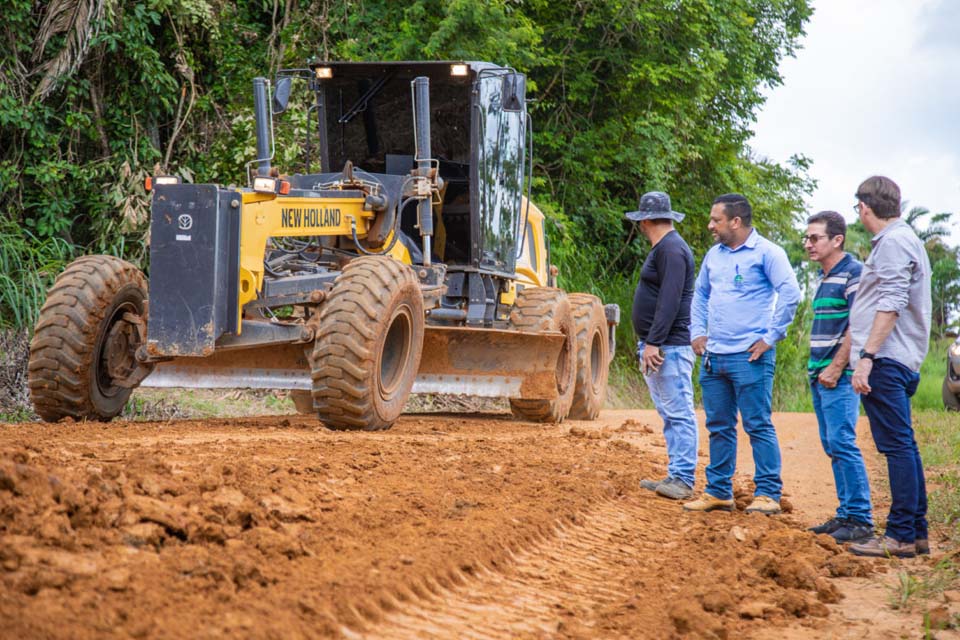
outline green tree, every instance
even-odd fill
[[[940,337],[944,336],[946,330],[951,324],[951,319],[956,311],[960,310],[960,248],[949,246],[938,237],[926,243],[927,250],[931,263],[931,271],[932,319],[933,329]]]
[[[625,310],[618,338],[620,363],[631,362],[633,336],[628,317],[640,265],[648,249],[622,217],[646,190],[659,189],[671,192],[676,208],[689,214],[681,228],[699,260],[713,242],[705,227],[714,196],[735,190],[751,198],[759,231],[779,242],[793,235],[812,183],[802,156],[782,165],[755,156],[746,145],[765,91],[781,82],[778,66],[784,57],[793,55],[811,13],[810,0],[524,0],[411,0],[402,3],[383,0],[291,0],[287,2],[182,0],[8,0],[0,30],[0,146],[0,262],[30,268],[32,277],[0,281],[0,324],[30,325],[44,288],[73,254],[93,251],[121,255],[148,268],[146,228],[150,204],[142,180],[154,172],[177,173],[186,181],[244,184],[244,163],[255,156],[250,84],[254,76],[272,76],[280,67],[302,67],[306,59],[353,60],[446,59],[488,60],[526,72],[534,130],[534,197],[548,215],[550,240],[564,287],[597,293]],[[297,171],[299,149],[283,144],[306,131],[306,115],[285,117],[278,157],[283,169]],[[802,351],[802,327],[782,353]]]
[[[933,331],[941,336],[950,325],[953,313],[960,309],[960,248],[948,246],[947,240],[950,236],[952,213],[942,213],[932,214],[927,207],[912,207],[908,209],[908,202],[901,206],[903,221],[907,223],[924,243],[931,266],[931,289],[933,313],[932,324]],[[848,226],[846,249],[864,262],[870,253],[872,236],[858,221]]]

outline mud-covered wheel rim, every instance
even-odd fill
[[[590,363],[591,385],[595,388],[599,385],[603,377],[602,374],[605,364],[603,360],[605,352],[604,345],[604,338],[600,332],[594,332],[590,348]]]
[[[396,309],[390,321],[380,355],[378,384],[380,397],[385,402],[391,402],[396,396],[398,391],[405,379],[406,371],[410,366],[413,332],[413,316],[409,305],[403,304]]]
[[[135,353],[139,345],[139,338],[135,327],[122,318],[129,312],[140,316],[141,311],[133,300],[128,300],[117,305],[105,323],[97,343],[97,351],[93,360],[94,364],[93,380],[100,395],[105,398],[113,398],[128,390],[113,383],[115,378],[110,374],[111,369],[124,369],[131,372],[136,365]]]
[[[574,384],[573,376],[571,373],[570,363],[571,359],[570,354],[569,341],[565,340],[558,356],[558,360],[556,370],[558,395],[561,396],[565,395],[569,387]]]

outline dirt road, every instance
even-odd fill
[[[802,530],[833,510],[832,480],[810,415],[784,414],[775,419],[784,449],[786,494],[794,512],[773,518],[743,514],[686,514],[675,504],[638,489],[639,478],[662,475],[665,456],[657,418],[648,411],[609,411],[596,422],[545,426],[514,422],[503,416],[406,415],[390,432],[334,433],[301,416],[158,423],[0,426],[0,637],[286,638],[329,637],[411,638],[598,637],[665,638],[898,637],[906,629],[919,631],[919,621],[886,616],[886,626],[877,622],[879,603],[862,594],[884,593],[878,574],[887,564],[853,558],[827,539]],[[748,499],[748,447],[741,447],[740,504]]]

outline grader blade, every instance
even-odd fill
[[[556,381],[557,362],[564,338],[560,333],[529,334],[498,330],[427,326],[425,334],[420,367],[412,392],[538,399],[552,399],[557,396]],[[280,344],[253,348],[219,351],[208,357],[181,357],[157,364],[155,369],[140,385],[146,387],[220,388],[311,389],[310,367],[303,344]]]
[[[179,357],[170,361],[158,363],[155,369],[140,385],[146,387],[223,388],[250,388],[311,390],[310,367],[302,344],[281,344],[234,350],[218,351],[208,357]]]
[[[557,397],[557,363],[565,338],[558,332],[536,334],[476,328],[427,326],[426,329],[419,373],[413,388],[414,393],[438,393],[533,399],[552,399]]]

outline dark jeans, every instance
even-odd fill
[[[755,467],[755,494],[779,500],[782,492],[781,469],[781,456],[775,428],[771,420],[772,392],[775,362],[775,349],[771,349],[753,362],[748,362],[751,353],[715,354],[705,353],[700,373],[702,400],[706,416],[706,426],[709,433],[710,462],[706,469],[707,493],[719,499],[733,499],[732,477],[735,471],[737,447],[737,414],[739,410],[744,430],[750,439]]]
[[[892,502],[887,520],[886,535],[901,542],[908,543],[927,538],[927,499],[923,468],[912,425],[910,399],[916,392],[920,376],[895,360],[879,357],[874,363],[869,381],[872,391],[861,398],[878,451],[886,456]]]

